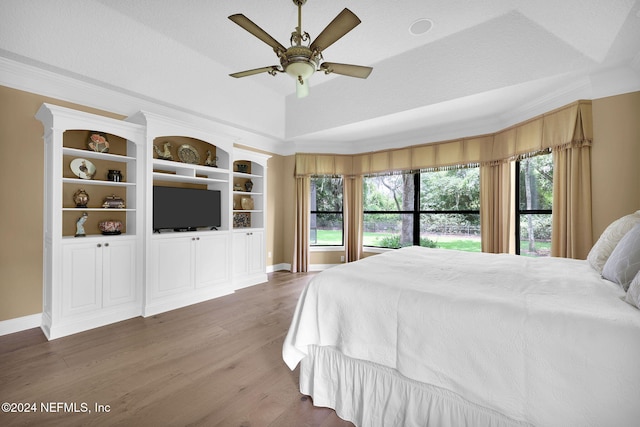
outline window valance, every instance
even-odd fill
[[[578,145],[590,145],[593,137],[591,101],[581,100],[495,133],[491,134],[389,150],[353,155],[296,154],[295,176],[328,175],[362,175],[401,170],[417,170],[447,168],[458,165],[499,163],[538,152]]]

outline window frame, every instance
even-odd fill
[[[313,190],[315,187],[313,180],[320,178],[340,178],[342,184],[341,188],[342,204],[341,202],[342,210],[340,211],[321,211],[310,209],[310,216],[316,214],[331,214],[340,215],[342,227],[341,234],[341,239],[342,243],[340,245],[332,244],[328,245],[313,243],[310,238],[309,245],[310,250],[319,252],[326,251],[330,251],[338,249],[344,249],[345,245],[345,240],[344,242],[345,234],[344,211],[344,189],[345,181],[344,176],[324,175],[310,176],[310,198],[314,195]],[[309,229],[310,235],[311,237],[311,222],[310,220]],[[316,243],[317,241],[317,233],[316,235]],[[317,226],[316,228],[316,234],[317,232]]]
[[[518,158],[515,162],[515,181],[514,190],[515,194],[514,198],[515,224],[514,229],[515,238],[515,255],[521,255],[521,231],[520,233],[521,216],[526,215],[552,215],[553,211],[553,205],[551,209],[520,209],[520,178],[521,172],[520,168],[522,159]],[[553,155],[551,151],[537,154],[538,155],[547,155],[551,156]]]
[[[406,215],[412,215],[413,224],[412,241],[412,245],[416,246],[420,246],[420,217],[424,214],[444,214],[473,214],[480,215],[480,209],[476,210],[420,210],[421,176],[422,173],[438,172],[435,171],[411,170],[409,171],[393,171],[403,173],[409,174],[413,175],[414,183],[413,210],[409,211],[403,211],[399,210],[391,211],[367,211],[363,205],[363,224],[364,222],[364,215],[369,214],[383,214]],[[374,252],[398,249],[389,247],[375,246],[365,245],[363,242],[363,250],[370,252]],[[364,204],[364,196],[363,201]]]

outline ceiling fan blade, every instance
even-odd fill
[[[327,48],[354,28],[361,23],[360,19],[352,12],[346,8],[337,15],[317,37],[309,47],[313,50],[317,50],[321,52]]]
[[[369,76],[373,69],[372,67],[361,66],[357,65],[346,64],[325,62],[320,65],[320,69],[324,70],[326,74],[331,73],[338,74],[365,79]]]
[[[265,67],[239,72],[237,72],[229,75],[232,77],[238,78],[243,77],[249,76],[265,72],[275,75],[275,71],[276,72],[280,71],[277,66],[267,66],[269,67]]]
[[[235,14],[227,17],[232,21],[246,30],[273,48],[276,52],[280,51],[282,52],[286,51],[286,48],[261,28],[252,21],[242,14]]]

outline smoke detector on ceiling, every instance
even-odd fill
[[[411,24],[409,28],[409,32],[413,35],[421,35],[426,33],[432,29],[433,23],[430,19],[422,18],[415,21]]]

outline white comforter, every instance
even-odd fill
[[[310,282],[301,295],[283,350],[283,359],[292,370],[307,353],[307,345],[333,346],[349,357],[370,361],[395,369],[408,378],[448,389],[472,402],[495,410],[511,418],[541,426],[640,426],[640,312],[622,300],[624,293],[618,286],[601,278],[585,261],[555,258],[538,259],[509,255],[497,255],[411,247],[379,255],[324,271]]]

